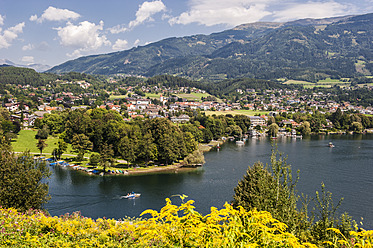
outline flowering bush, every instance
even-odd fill
[[[51,217],[41,211],[32,210],[22,213],[14,209],[0,208],[0,247],[6,247],[316,247],[316,245],[305,243],[301,244],[294,235],[286,232],[286,225],[273,218],[269,212],[247,211],[242,208],[234,209],[227,203],[221,210],[211,207],[211,213],[204,216],[194,210],[193,201],[190,200],[178,206],[172,204],[170,199],[166,199],[166,204],[159,212],[152,210],[145,210],[141,216],[148,218],[133,220],[129,219],[119,220],[100,218],[96,220],[83,217],[77,213],[71,215],[67,214],[59,217]],[[330,242],[326,242],[324,245],[334,247],[372,247],[372,231],[366,231],[358,233],[352,232],[354,239],[347,240],[334,228],[331,232],[335,234]]]

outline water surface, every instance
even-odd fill
[[[175,203],[179,204],[181,200],[173,195],[183,194],[196,201],[195,205],[198,211],[204,214],[209,213],[211,205],[221,209],[225,202],[229,202],[233,199],[234,188],[245,173],[248,167],[259,161],[269,163],[271,152],[271,142],[267,139],[249,139],[245,146],[239,147],[233,142],[229,142],[223,145],[219,151],[213,150],[205,154],[206,165],[200,169],[183,173],[159,174],[135,176],[90,176],[80,172],[58,167],[53,167],[53,174],[49,180],[52,199],[46,206],[51,215],[59,215],[79,211],[85,216],[94,218],[103,217],[119,219],[128,216],[139,216],[141,212],[149,208],[159,210],[165,203],[164,199],[169,196]],[[302,139],[282,138],[277,140],[278,150],[288,156],[287,162],[292,165],[293,172],[300,170],[300,179],[297,186],[298,192],[314,197],[316,191],[320,191],[322,181],[326,186],[327,190],[332,192],[335,205],[341,197],[345,197],[339,212],[347,211],[358,223],[363,216],[364,228],[373,229],[373,213],[371,206],[373,199],[373,135],[330,135],[326,136],[314,136]],[[142,194],[139,199],[120,199],[121,195],[132,191],[138,192]],[[330,149],[327,145],[331,140],[336,147]]]

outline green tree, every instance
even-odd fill
[[[181,142],[183,141],[181,140],[177,140],[175,136],[176,135],[169,134],[165,134],[160,137],[158,144],[159,142],[158,148],[159,154],[159,158],[164,161],[165,161],[166,164],[171,164],[179,158],[178,144],[176,143]]]
[[[185,143],[186,153],[189,154],[196,150],[198,146],[198,144],[195,140],[193,135],[189,132],[186,132],[182,133],[183,137],[184,145]]]
[[[271,125],[272,123],[276,123],[276,121],[274,117],[273,116],[269,116],[267,121],[267,125]]]
[[[241,128],[242,132],[245,133],[247,132],[251,125],[251,121],[250,120],[247,116],[243,115],[238,115],[234,116],[234,121],[236,124],[237,125]]]
[[[152,136],[151,132],[149,132],[145,134],[139,142],[139,149],[138,158],[146,162],[144,163],[147,165],[150,160],[154,160],[158,158],[158,150],[156,145]]]
[[[92,154],[90,157],[89,164],[93,166],[97,166],[100,161],[100,155],[96,153]]]
[[[54,113],[50,114],[44,114],[44,117],[41,119],[36,119],[41,121],[36,122],[35,120],[35,126],[40,128],[41,124],[42,126],[46,125],[49,129],[51,133],[55,133],[55,134],[63,132],[65,127],[65,114],[57,113]]]
[[[247,173],[234,189],[235,193],[232,204],[235,207],[241,206],[248,210],[251,210],[255,208],[260,211],[268,211],[277,219],[288,225],[288,231],[296,233],[299,235],[307,229],[309,225],[307,218],[307,213],[305,209],[299,210],[297,208],[297,202],[299,198],[296,194],[295,188],[298,178],[293,181],[291,167],[286,162],[286,158],[283,158],[282,155],[277,153],[277,149],[272,149],[271,163],[270,167],[264,167],[262,163],[258,162],[254,164],[254,166],[248,168]]]
[[[356,226],[356,224],[348,214],[344,213],[338,218],[336,214],[338,209],[343,201],[342,197],[335,206],[332,197],[332,193],[326,190],[324,183],[321,183],[321,194],[316,190],[316,196],[315,200],[314,208],[312,212],[313,218],[315,222],[311,228],[311,234],[314,240],[321,243],[326,240],[330,240],[333,234],[327,228],[336,228],[340,230],[345,237],[350,238],[350,231],[354,230],[354,226]]]
[[[101,149],[100,154],[100,163],[103,167],[104,172],[106,172],[106,167],[114,163],[114,152],[112,144],[109,145],[106,143],[105,142]]]
[[[41,128],[43,129],[39,129],[36,135],[36,138],[39,139],[47,139],[49,135],[49,131],[50,132],[48,127],[49,126],[45,125]]]
[[[310,123],[308,121],[304,121],[299,127],[298,129],[300,133],[301,131],[302,135],[310,135],[311,133]]]
[[[78,161],[82,161],[84,157],[84,155],[86,151],[91,149],[92,147],[92,143],[89,139],[85,134],[76,134],[73,136],[72,143],[72,148],[75,150],[73,151],[78,153],[77,159]]]
[[[16,156],[12,151],[3,148],[0,152],[0,205],[6,208],[10,208],[12,207],[20,210],[25,211],[31,208],[37,209],[41,209],[44,203],[46,203],[50,198],[48,195],[48,185],[44,180],[50,176],[50,170],[43,161],[35,161],[28,152]]]
[[[62,154],[66,151],[68,146],[66,142],[62,139],[59,139],[57,145],[57,147],[52,151],[54,152],[52,152],[56,159],[60,159]]]
[[[363,125],[359,122],[355,121],[354,123],[353,121],[350,127],[350,130],[357,133],[361,133],[363,130]]]
[[[56,101],[54,100],[53,99],[50,103],[50,107],[57,107],[58,105]]]
[[[40,151],[40,155],[42,155],[42,152],[48,145],[44,139],[38,139],[38,142],[36,144],[37,147]]]
[[[129,139],[128,136],[126,136],[122,138],[119,143],[118,151],[122,158],[126,160],[128,165],[136,160],[137,156],[136,151],[136,145],[134,141]]]
[[[187,165],[193,165],[204,164],[205,162],[203,153],[199,150],[195,150],[194,152],[187,155],[184,159],[184,163]]]
[[[279,126],[275,123],[271,123],[273,124],[269,125],[268,130],[268,134],[272,137],[276,137],[279,130]]]

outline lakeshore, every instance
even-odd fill
[[[115,167],[110,167],[104,174],[102,169],[97,169],[96,167],[76,165],[67,163],[64,160],[59,162],[53,162],[49,164],[53,165],[62,166],[66,167],[86,173],[90,175],[107,175],[130,176],[143,175],[161,173],[171,173],[186,172],[190,171],[195,170],[203,166],[202,164],[192,165],[186,165],[181,162],[169,165],[163,166],[157,166],[153,165],[149,167],[131,167],[127,168]],[[208,144],[199,144],[198,149],[203,153],[207,152],[214,148],[223,144],[227,139],[223,138],[222,139],[210,141]],[[119,161],[124,163],[127,161]]]

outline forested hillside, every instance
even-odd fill
[[[230,30],[209,35],[199,35],[177,38],[170,38],[141,47],[133,48],[129,50],[108,54],[83,57],[64,63],[49,70],[57,73],[75,71],[98,74],[125,74],[151,76],[163,74],[176,75],[196,79],[220,80],[230,78],[246,77],[266,79],[286,78],[313,81],[327,77],[339,78],[373,74],[373,50],[372,46],[373,34],[373,14],[323,19],[318,20],[308,19],[285,23],[258,23],[242,25]]]

